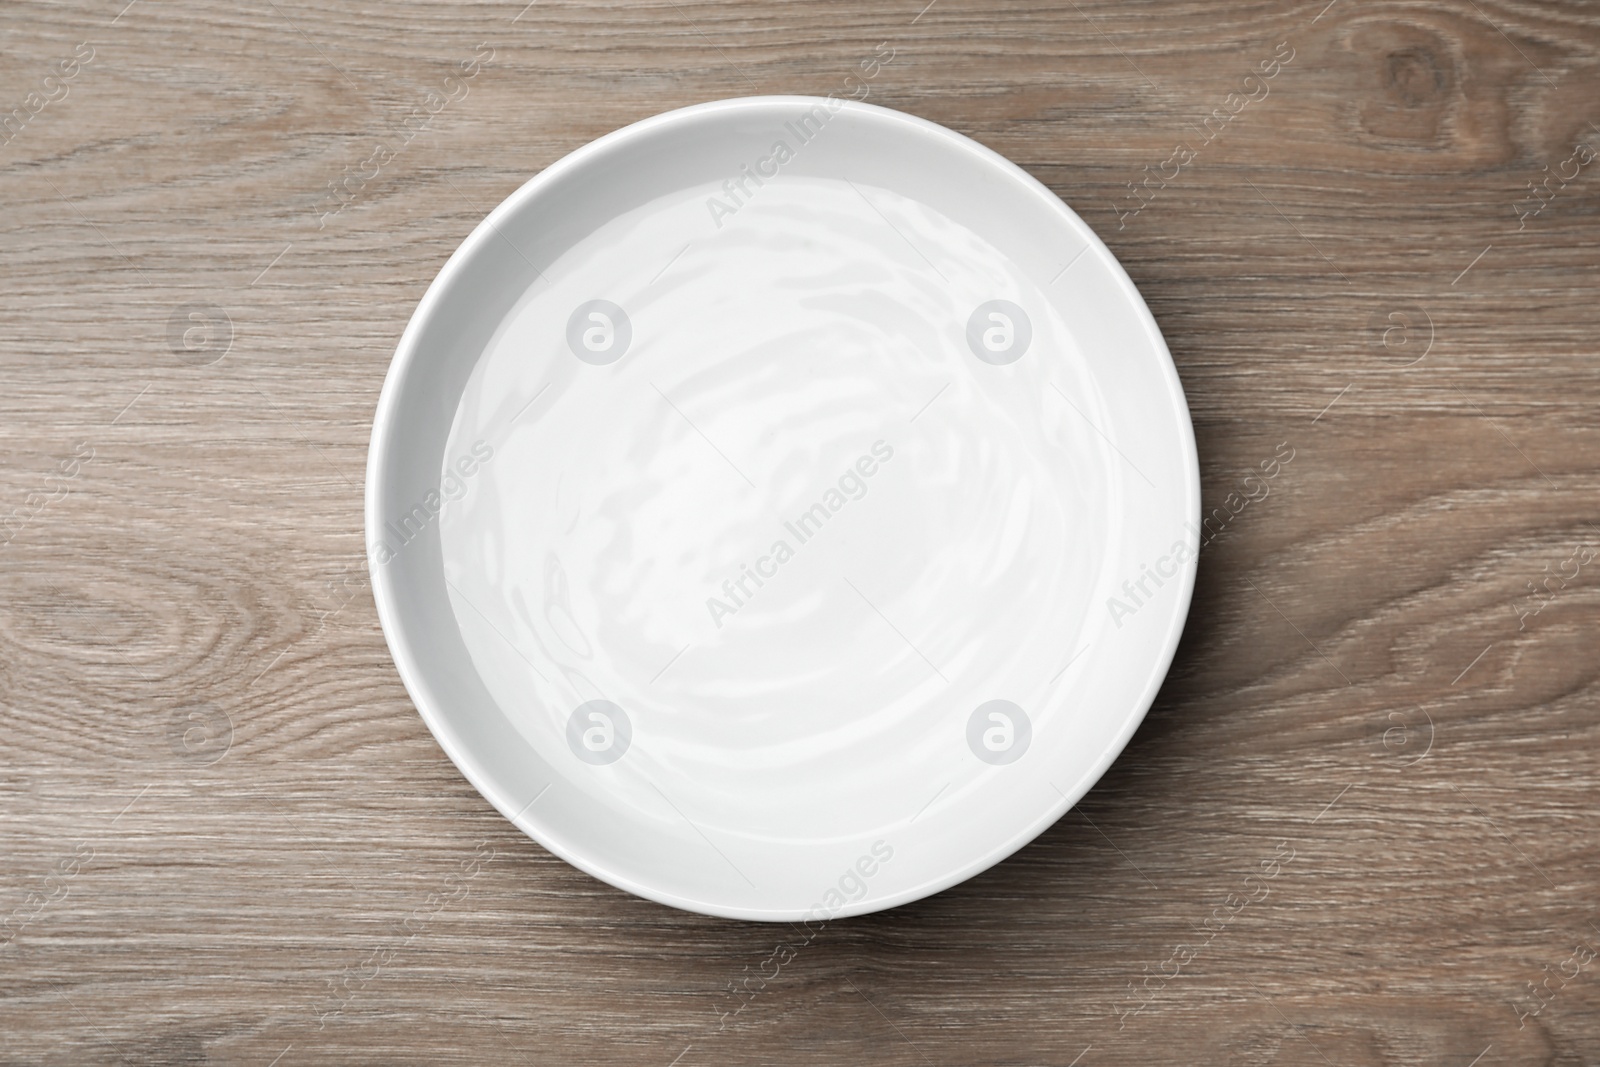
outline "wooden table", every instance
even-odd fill
[[[1592,1064],[1600,1062],[1600,755],[1600,420],[1600,164],[1600,25],[1593,4],[1491,0],[1213,4],[939,0],[424,3],[15,3],[0,5],[3,208],[0,413],[0,883],[0,1058],[22,1063],[1058,1064]],[[852,91],[878,102],[952,126],[1017,161],[1072,204],[1120,256],[1164,329],[1192,405],[1212,530],[1186,635],[1165,688],[1133,744],[1079,808],[1008,862],[934,899],[830,927],[770,979],[754,979],[793,930],[675,913],[596,883],[524,838],[473,791],[426,732],[396,676],[364,581],[361,492],[371,415],[397,336],[445,257],[495,203],[562,154],[630,121],[707,98]],[[845,82],[882,43],[894,56],[869,82]],[[1275,479],[1243,480],[1286,453]]]

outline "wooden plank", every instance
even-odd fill
[[[0,849],[1,1029],[17,1062],[897,1064],[1586,1064],[1600,1056],[1600,866],[1596,835],[1600,586],[1587,566],[1544,606],[1527,591],[1599,537],[1599,174],[1528,190],[1600,138],[1600,24],[1586,4],[1503,0],[1209,4],[938,0],[461,3],[18,3],[0,7],[0,112],[54,94],[0,145],[0,517]],[[372,411],[399,332],[436,269],[490,207],[565,152],[634,119],[718,96],[831,92],[880,41],[896,49],[869,99],[950,125],[1018,161],[1073,205],[1121,257],[1166,332],[1195,416],[1208,509],[1283,444],[1295,457],[1205,548],[1190,624],[1167,686],[1129,750],[1082,806],[1009,862],[932,900],[829,927],[807,944],[792,930],[688,916],[625,896],[571,869],[513,831],[453,769],[421,724],[394,673],[361,572],[361,487]],[[326,191],[481,45],[494,50],[477,79],[334,215]],[[169,335],[173,317],[209,332],[180,360]],[[787,941],[795,959],[732,996]],[[44,79],[83,45],[94,51],[63,84]],[[1246,76],[1289,52],[1263,91]]]

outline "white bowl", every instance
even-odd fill
[[[1087,791],[1126,744],[1154,697],[1182,632],[1197,557],[1198,471],[1187,407],[1163,339],[1132,283],[1088,227],[1041,184],[987,148],[930,122],[869,105],[798,96],[721,101],[663,114],[604,137],[550,166],[495,209],[450,258],[405,329],[378,405],[369,458],[366,531],[378,613],[403,682],[444,751],[495,807],[546,848],[611,885],[675,907],[739,919],[824,921],[917,900],[986,869],[1037,836]]]

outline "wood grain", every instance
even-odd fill
[[[1540,185],[1600,131],[1600,16],[1571,0],[1318,0],[1302,3],[667,0],[480,3],[14,3],[0,7],[0,111],[31,109],[0,150],[0,747],[1,1060],[18,1063],[1091,1064],[1600,1064],[1600,781],[1600,564],[1528,593],[1599,540],[1600,166]],[[1208,509],[1284,442],[1295,458],[1205,549],[1188,631],[1158,703],[1124,756],[1081,806],[1008,863],[925,902],[829,927],[750,998],[729,994],[796,931],[683,915],[610,890],[524,840],[453,770],[412,709],[388,655],[361,569],[361,487],[372,410],[400,329],[443,260],[492,205],[565,152],[634,119],[714,97],[834,91],[880,41],[897,50],[869,99],[950,125],[1018,161],[1074,206],[1120,256],[1167,334],[1195,419]],[[328,190],[485,42],[493,62],[338,213],[326,218]],[[1249,75],[1283,43],[1293,52],[1263,96],[1232,113]],[[190,308],[203,309],[197,352],[172,346],[170,321]],[[44,81],[83,42],[94,52],[66,83]],[[1160,189],[1174,146],[1203,138],[1216,131]]]

